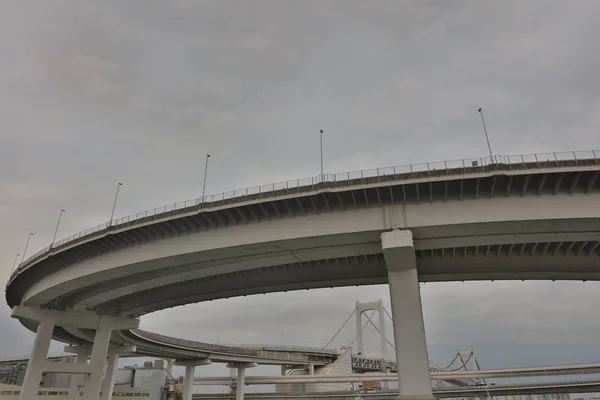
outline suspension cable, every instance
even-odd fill
[[[473,356],[473,352],[471,352],[465,362],[464,360],[463,363],[460,367],[451,370],[447,370],[447,372],[452,372],[457,371],[463,368],[463,366],[466,370],[466,366]]]
[[[322,348],[321,350],[323,350],[327,348],[327,347],[335,338],[341,331],[346,325],[351,318],[355,315],[355,309],[337,331],[331,338]]]
[[[367,316],[367,317],[369,321],[377,331],[377,332],[381,334],[381,332],[380,330],[374,323],[371,319],[371,318]],[[440,366],[434,363],[430,360],[428,360],[430,364],[431,365],[437,368],[442,369]],[[395,346],[386,338],[386,342],[390,345],[391,348],[395,350]],[[386,313],[387,315],[387,310]]]
[[[358,336],[356,334],[353,339],[348,345],[348,347],[352,347],[350,346],[357,340]],[[367,325],[369,321],[367,319],[362,326],[361,330],[365,330],[364,329]],[[373,316],[374,312],[373,310],[371,313],[371,316]],[[369,316],[366,315],[366,312],[365,315],[369,320]]]
[[[389,317],[392,322],[393,322],[393,318],[392,317],[389,313],[385,307],[383,307],[384,311],[388,317]]]
[[[449,363],[447,367],[444,368],[444,370],[448,370],[448,368],[450,368],[458,358],[460,355],[460,354],[458,351],[457,353],[453,360]]]
[[[369,316],[367,316],[368,321],[370,322],[377,331],[380,335],[381,333],[380,329],[376,326]],[[387,343],[395,350],[395,346],[386,338]]]

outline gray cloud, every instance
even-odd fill
[[[28,254],[50,242],[60,208],[67,208],[59,235],[64,236],[107,220],[117,181],[124,182],[117,210],[118,216],[200,195],[205,152],[213,153],[207,187],[209,193],[318,174],[318,129],[325,129],[326,171],[333,172],[425,161],[484,156],[487,151],[476,109],[484,106],[494,151],[502,154],[599,148],[600,57],[596,44],[600,6],[596,1],[578,1],[577,6],[557,1],[518,2],[430,1],[377,2],[315,0],[301,2],[159,1],[107,2],[92,4],[69,1],[6,3],[0,16],[0,259],[5,282],[16,253],[22,252],[28,232],[35,232]],[[595,283],[496,283],[428,284],[422,288],[431,358],[443,364],[458,348],[474,348],[485,367],[597,361],[595,304],[600,300]],[[388,299],[385,286],[291,293],[226,300],[178,308],[143,318],[146,329],[199,340],[318,345],[338,328],[357,300]],[[28,352],[32,336],[8,317],[9,309],[0,307],[0,354],[19,355]]]

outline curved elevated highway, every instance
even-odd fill
[[[332,175],[306,182],[296,181],[196,200],[116,220],[60,241],[28,258],[12,275],[6,287],[6,301],[23,324],[33,331],[40,320],[53,320],[51,337],[73,344],[90,343],[95,333],[51,317],[39,317],[56,309],[116,318],[136,318],[146,313],[195,302],[270,292],[354,285],[390,284],[398,360],[412,356],[424,361],[405,372],[410,394],[416,394],[428,370],[417,281],[498,280],[550,279],[555,280],[600,280],[600,161],[594,152],[580,152],[566,158],[555,154],[531,157],[516,156],[442,163],[383,169],[370,173]],[[131,332],[125,331],[111,335],[113,344],[131,344]],[[400,336],[422,339],[423,344],[398,346]]]

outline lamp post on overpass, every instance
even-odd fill
[[[65,209],[61,209],[55,231],[52,242],[50,247],[53,247],[56,239],[57,234],[60,224],[62,215],[65,211]]]
[[[28,248],[30,241],[31,237],[35,234],[33,233],[29,233],[25,248],[23,254],[22,259],[20,265],[24,262],[26,256],[26,252]]]
[[[493,155],[490,143],[489,138],[486,127],[483,113],[482,108],[479,108],[478,111],[480,114],[486,139],[487,144],[490,156],[490,162],[493,163],[494,161]]]
[[[121,181],[117,184],[117,188],[114,201],[110,219],[108,227],[109,225],[109,228],[112,224],[113,219],[116,206],[119,192],[119,190],[122,185]]]
[[[210,154],[206,154],[206,158],[204,176],[203,182],[202,199],[202,203],[206,202],[205,201],[205,190],[207,177],[207,173],[208,169],[209,159],[211,156]]]
[[[323,134],[324,132],[321,128],[320,131],[320,170],[321,182],[325,181],[324,180],[323,160]]]
[[[11,276],[14,271],[14,269],[16,265],[18,259],[20,255],[20,253],[17,253],[15,257],[11,271]]]

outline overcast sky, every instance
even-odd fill
[[[600,1],[325,1],[136,1],[35,1],[3,2],[0,20],[0,280],[7,281],[16,253],[22,253],[29,232],[36,232],[27,251],[29,255],[51,242],[60,208],[66,208],[59,238],[108,220],[117,182],[122,182],[116,217],[197,196],[201,193],[205,153],[212,153],[206,193],[319,174],[319,129],[323,129],[326,173],[409,163],[484,156],[487,150],[477,108],[483,106],[494,152],[500,154],[600,149],[600,50]],[[600,361],[599,282],[483,283],[424,284],[422,293],[431,360],[444,365],[458,349],[474,349],[483,368]],[[278,294],[212,302],[173,309],[142,318],[144,329],[203,341],[321,345],[344,322],[356,301],[389,300],[386,286]],[[34,337],[11,318],[3,299],[0,305],[0,355],[26,355]]]

